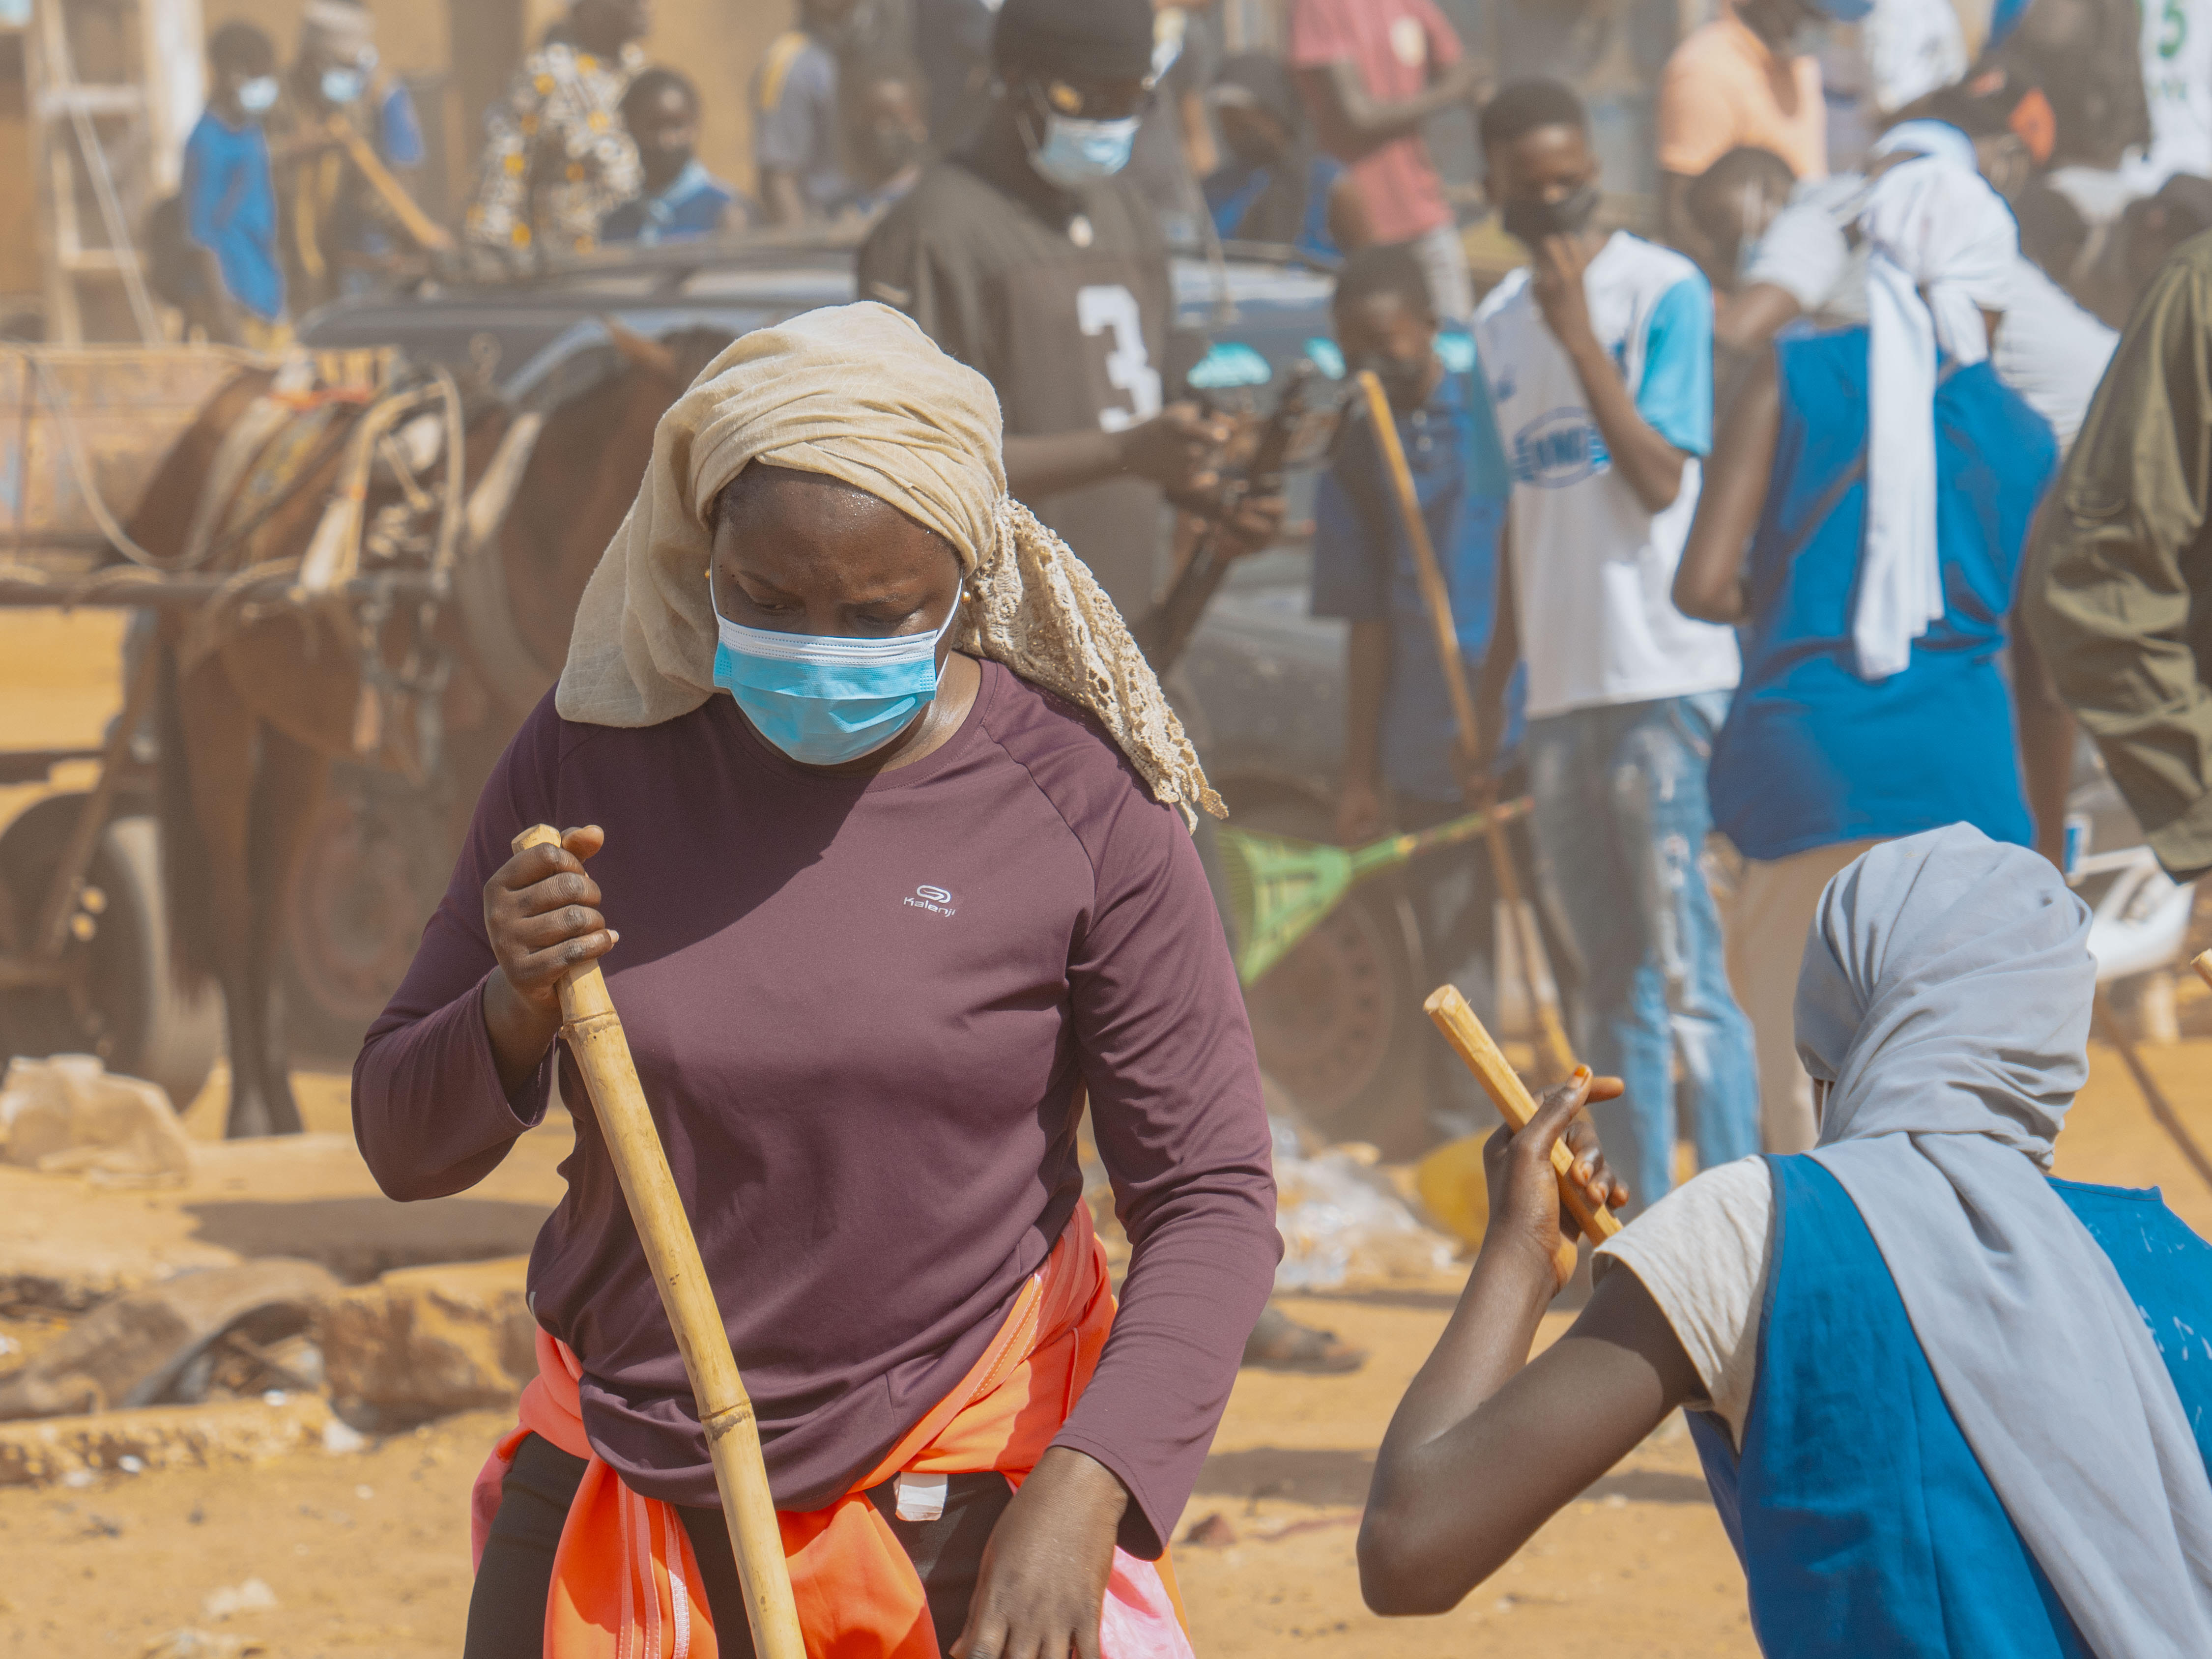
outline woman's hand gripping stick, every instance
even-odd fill
[[[725,1325],[599,965],[595,960],[567,972],[559,983],[562,1033],[582,1076],[693,1387],[733,1547],[756,1649],[763,1659],[805,1659],[805,1646],[789,1580],[779,1524],[762,1456],[757,1424],[732,1354]],[[514,851],[561,843],[558,831],[540,824],[515,838]]]

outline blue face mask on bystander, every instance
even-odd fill
[[[874,639],[781,633],[736,625],[716,611],[719,640],[714,670],[714,684],[729,691],[762,737],[792,759],[805,765],[832,766],[858,759],[890,743],[936,695],[939,682],[937,648],[960,614],[958,602],[936,632]]]
[[[1085,119],[1054,113],[1047,118],[1044,139],[1032,155],[1031,163],[1040,175],[1060,188],[1073,191],[1104,180],[1124,170],[1130,159],[1139,120],[1135,117],[1115,119]]]

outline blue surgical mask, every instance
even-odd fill
[[[240,107],[249,114],[264,113],[274,106],[279,95],[278,83],[273,76],[258,76],[246,82],[238,88],[237,98]]]
[[[729,691],[761,736],[794,761],[811,766],[832,766],[860,758],[890,742],[936,695],[939,678],[937,648],[960,614],[957,600],[943,627],[933,634],[872,639],[780,633],[738,625],[716,612],[719,639],[714,669],[714,684]]]
[[[366,88],[368,76],[358,68],[335,67],[325,70],[320,79],[320,93],[326,102],[340,106],[351,104],[361,97]]]
[[[1076,191],[1112,177],[1128,165],[1139,123],[1138,117],[1100,121],[1054,114],[1047,117],[1044,139],[1030,159],[1040,176],[1063,190]]]

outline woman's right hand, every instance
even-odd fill
[[[1568,1081],[1545,1092],[1528,1127],[1516,1133],[1510,1127],[1498,1128],[1484,1148],[1491,1209],[1482,1250],[1498,1249],[1521,1255],[1526,1262],[1549,1264],[1531,1271],[1550,1273],[1549,1296],[1564,1288],[1577,1266],[1579,1226],[1566,1209],[1552,1152],[1554,1144],[1565,1139],[1572,1157],[1572,1177],[1592,1208],[1620,1208],[1629,1200],[1629,1190],[1610,1170],[1585,1108],[1589,1102],[1617,1099],[1625,1092],[1620,1079],[1595,1077],[1588,1066],[1578,1066]]]
[[[559,981],[568,970],[605,955],[618,939],[599,911],[601,892],[583,866],[604,845],[605,833],[596,825],[568,830],[559,846],[536,846],[515,854],[495,873],[483,888],[483,915],[487,937],[501,970],[487,982],[483,1014],[503,1084],[511,1094],[533,1073],[560,1024]]]

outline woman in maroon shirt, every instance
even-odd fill
[[[733,345],[664,421],[640,499],[586,594],[561,687],[520,731],[485,789],[467,846],[404,984],[372,1030],[354,1070],[356,1133],[382,1187],[401,1200],[452,1194],[480,1180],[546,1109],[556,1058],[577,1125],[567,1195],[538,1237],[529,1275],[535,1317],[563,1353],[586,1444],[573,1456],[535,1433],[515,1447],[480,1564],[467,1654],[537,1653],[556,1540],[590,1462],[681,1518],[725,1653],[745,1651],[740,1601],[691,1393],[580,1080],[556,1043],[559,974],[601,957],[753,1397],[788,1545],[805,1515],[839,1505],[975,1370],[1029,1285],[1088,1249],[1074,1136],[1085,1096],[1133,1255],[1103,1356],[1076,1369],[1033,1472],[1006,1451],[935,1484],[886,1478],[870,1492],[921,1576],[934,1646],[967,1654],[1097,1654],[1107,1583],[1158,1556],[1196,1477],[1278,1257],[1267,1131],[1240,991],[1181,810],[1220,810],[1147,668],[1088,572],[1004,493],[997,405],[987,385],[884,307],[815,313]],[[509,856],[510,838],[535,822],[575,825],[562,846]]]

